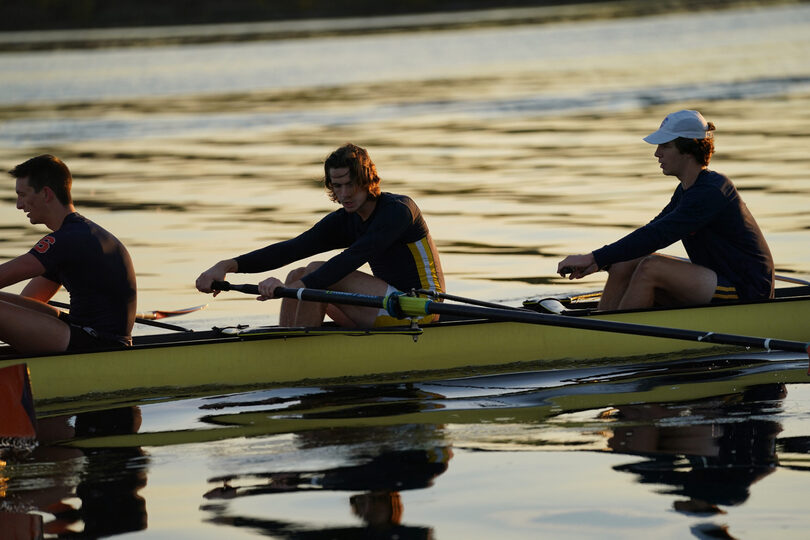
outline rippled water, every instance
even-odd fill
[[[59,154],[73,170],[76,207],[126,241],[137,268],[140,309],[170,309],[210,302],[207,310],[175,320],[194,329],[224,322],[275,322],[277,307],[235,293],[207,299],[192,288],[196,275],[215,261],[297,234],[333,207],[318,183],[323,157],[348,140],[368,148],[389,191],[412,195],[425,214],[439,249],[451,294],[516,303],[528,296],[600,288],[603,274],[573,284],[553,274],[560,257],[600,247],[650,219],[666,203],[675,183],[660,174],[650,146],[640,141],[672,109],[696,108],[717,125],[717,151],[711,167],[732,177],[768,238],[780,275],[810,277],[810,255],[807,250],[810,126],[810,6],[795,6],[555,24],[376,34],[357,32],[305,39],[0,54],[0,166],[7,169],[36,153]],[[119,532],[141,529],[140,537],[217,537],[340,538],[371,534],[373,515],[403,506],[399,538],[659,537],[684,538],[727,528],[731,536],[803,535],[808,523],[796,493],[805,493],[808,395],[800,365],[753,361],[722,373],[729,381],[686,401],[661,390],[645,403],[618,403],[619,386],[597,386],[587,373],[527,377],[459,382],[459,389],[426,383],[410,388],[292,389],[141,405],[141,433],[193,429],[217,435],[177,445],[142,444],[97,452],[57,446],[2,471],[22,508],[37,508],[56,529],[56,500],[83,507],[85,523]],[[0,258],[12,258],[28,249],[44,231],[26,224],[9,186],[0,196]],[[744,439],[758,441],[734,470],[755,469],[751,477],[719,478],[715,460]],[[697,384],[674,373],[639,378],[653,389]],[[602,397],[575,407],[554,402],[554,396],[589,394]],[[229,413],[255,414],[256,430],[242,434]],[[106,524],[104,497],[125,516]],[[287,423],[262,420],[269,410],[293,415]],[[711,491],[723,482],[736,485],[734,493]],[[260,276],[237,276],[232,281],[257,281]],[[335,410],[332,424],[316,419]],[[699,380],[706,366],[692,367]],[[628,431],[638,434],[627,449]]]
[[[806,64],[808,8],[794,7],[521,27],[319,38],[245,43],[0,54],[0,72],[18,74],[0,86],[0,161],[10,167],[34,153],[48,151],[64,157],[76,175],[75,196],[79,209],[121,236],[131,248],[138,273],[142,309],[182,307],[201,301],[192,286],[194,276],[213,262],[298,233],[332,207],[318,183],[323,157],[347,140],[368,147],[388,190],[412,195],[424,211],[442,254],[450,292],[492,299],[516,299],[539,290],[570,288],[553,274],[559,256],[600,246],[656,214],[673,188],[673,181],[660,175],[650,146],[640,141],[671,109],[697,107],[718,126],[718,151],[712,165],[735,181],[768,237],[780,272],[810,274],[810,261],[802,249],[809,187],[806,173],[810,80]],[[7,232],[1,255],[11,257],[25,249],[41,232],[24,225],[7,192],[0,224]],[[268,307],[240,298],[237,312],[265,313]],[[218,302],[207,315],[235,311],[231,302]],[[598,287],[602,276],[596,276],[582,287]]]

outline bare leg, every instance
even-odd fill
[[[6,302],[24,307],[49,315],[58,316],[60,312],[58,308],[41,301],[16,294],[4,292],[0,292],[0,301]]]
[[[280,317],[280,325],[292,327],[301,326],[313,327],[322,325],[326,313],[340,326],[347,327],[369,327],[373,326],[378,310],[374,308],[344,305],[337,305],[314,302],[303,302],[285,297],[282,301]],[[360,293],[381,296],[387,292],[388,284],[378,278],[360,271],[355,271],[330,287],[329,290]],[[322,262],[312,262],[305,267],[296,269],[290,272],[284,282],[288,285],[299,280],[322,265]]]
[[[302,302],[294,299],[284,298],[281,303],[280,314],[280,325],[285,327],[306,326],[320,326],[323,322],[324,317],[326,313],[326,304],[313,302]],[[297,268],[289,273],[285,281],[285,285],[289,285],[297,281],[302,277],[314,270],[312,263],[306,267]]]
[[[66,350],[70,339],[70,328],[66,323],[58,319],[58,310],[40,302],[22,297],[9,299],[6,292],[0,302],[0,339],[12,347],[18,352],[28,354],[59,352]]]
[[[598,306],[598,310],[613,310],[618,309],[632,278],[637,266],[642,259],[638,258],[633,260],[616,263],[610,266],[608,278],[601,296]]]
[[[358,306],[328,304],[327,313],[339,326],[354,327],[373,327],[380,309]],[[329,289],[346,292],[353,292],[377,296],[384,296],[388,290],[389,284],[380,279],[360,271],[354,271]]]
[[[655,304],[673,306],[706,304],[710,302],[717,285],[717,276],[714,271],[702,266],[664,256],[654,254],[644,258],[639,262],[619,305],[619,309],[629,309],[651,307]]]

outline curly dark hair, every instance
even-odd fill
[[[713,134],[715,127],[712,122],[707,122],[708,126],[708,131],[712,132],[712,136],[702,139],[696,139],[679,137],[674,140],[676,148],[682,153],[692,155],[698,163],[704,166],[708,165],[714,152],[714,139]]]
[[[351,180],[357,183],[358,187],[367,191],[372,199],[379,196],[381,192],[380,184],[381,180],[378,175],[374,164],[365,149],[350,143],[347,143],[330,154],[324,163],[324,184],[332,201],[338,200],[333,192],[329,169],[348,167]]]

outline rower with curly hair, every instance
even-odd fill
[[[222,281],[228,273],[257,273],[273,270],[320,253],[338,249],[344,250],[326,261],[314,261],[290,271],[283,282],[274,276],[259,282],[260,300],[272,299],[277,287],[299,288],[304,287],[382,296],[398,291],[407,292],[414,288],[444,292],[444,278],[437,251],[421,212],[414,201],[407,196],[380,191],[380,179],[366,149],[348,143],[330,154],[325,161],[323,182],[331,200],[343,207],[328,214],[311,228],[295,238],[270,245],[237,257],[220,261],[199,276],[195,284],[200,292],[211,293],[213,281]],[[327,315],[337,324],[344,327],[370,327],[403,324],[383,311],[367,307],[308,302],[291,299],[283,299],[279,321],[282,326],[319,326]],[[436,321],[437,315],[427,315],[418,322]],[[371,274],[358,270],[366,262],[371,267]]]

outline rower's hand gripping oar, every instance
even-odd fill
[[[277,287],[274,291],[274,296],[278,298],[288,298],[307,301],[354,305],[384,309],[393,317],[401,319],[410,316],[420,317],[425,314],[421,312],[417,316],[406,313],[400,307],[401,302],[414,297],[409,297],[398,291],[384,297],[335,291],[301,288],[296,289],[281,287]],[[211,289],[222,291],[236,291],[251,294],[260,295],[258,286],[254,284],[232,284],[226,281],[213,281]],[[415,300],[426,301],[422,297]]]
[[[591,318],[566,316],[508,309],[460,305],[438,302],[425,298],[409,296],[399,292],[384,297],[334,291],[301,288],[297,289],[279,287],[274,290],[274,296],[308,301],[367,306],[386,310],[394,318],[419,317],[429,314],[444,314],[464,317],[565,327],[610,332],[739,346],[804,353],[810,358],[810,343],[759,337],[628,323]],[[212,285],[212,289],[226,291],[231,290],[259,295],[257,285],[238,285],[216,281]]]

